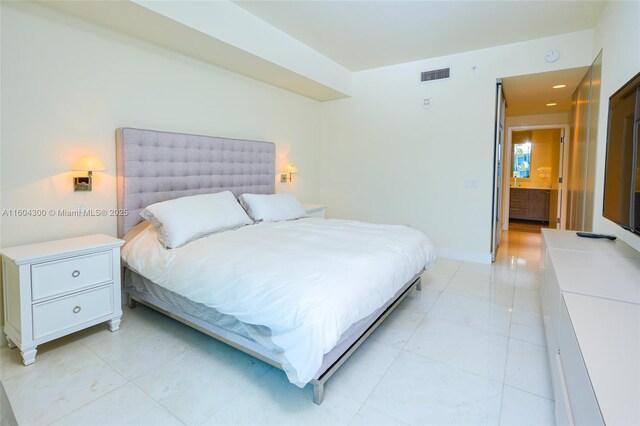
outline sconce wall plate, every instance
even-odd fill
[[[92,189],[92,178],[90,177],[74,177],[74,191],[91,191]]]
[[[292,180],[292,174],[288,173],[281,173],[280,178],[280,182],[283,183],[291,182]]]

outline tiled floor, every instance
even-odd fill
[[[411,295],[329,381],[325,402],[320,406],[313,404],[310,386],[302,390],[288,383],[282,372],[142,306],[126,311],[121,330],[115,334],[100,326],[40,347],[36,363],[28,367],[20,366],[18,350],[0,349],[0,377],[20,424],[92,425],[235,424],[352,424],[356,425],[393,424],[485,424],[538,425],[553,424],[553,404],[540,311],[538,271],[540,231],[524,229],[505,232],[497,263],[492,266],[441,259],[434,269],[423,275],[423,290]]]

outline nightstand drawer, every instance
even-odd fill
[[[37,300],[62,294],[77,290],[96,284],[113,281],[112,255],[111,250],[93,254],[33,265],[31,269],[32,300]]]
[[[33,326],[34,340],[56,333],[92,320],[110,315],[113,311],[113,284],[105,286],[53,300],[34,305],[33,308]]]

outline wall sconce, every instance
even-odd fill
[[[291,182],[292,180],[292,175],[298,172],[298,171],[297,167],[292,163],[288,163],[285,169],[285,172],[281,173],[281,183]]]
[[[97,157],[82,157],[73,166],[72,170],[77,171],[88,171],[88,177],[74,177],[74,191],[92,191],[92,171],[105,171],[106,167]]]

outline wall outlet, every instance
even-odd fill
[[[477,180],[473,179],[466,179],[464,182],[464,187],[465,189],[474,190],[478,188],[478,184]]]
[[[81,216],[85,216],[87,212],[87,206],[85,202],[79,202],[77,203],[77,207],[78,215]]]

